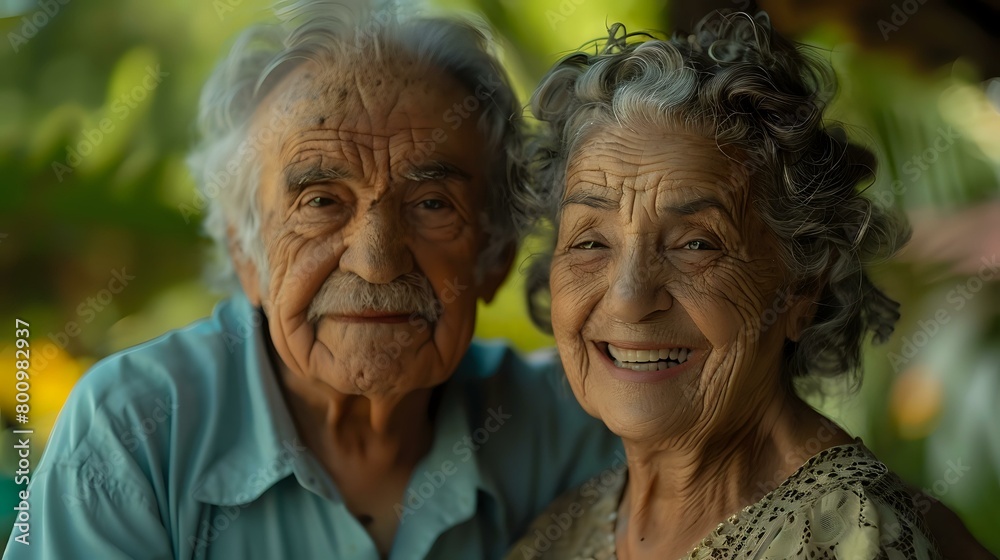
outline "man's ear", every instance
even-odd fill
[[[480,285],[480,292],[479,297],[487,304],[492,301],[500,287],[506,279],[511,269],[517,253],[517,243],[511,242],[505,246],[496,264],[487,264],[484,274],[483,280]]]
[[[228,248],[235,272],[240,283],[244,293],[252,305],[259,308],[262,304],[261,284],[257,267],[245,253],[236,241],[233,228],[230,225],[227,229],[227,238]]]

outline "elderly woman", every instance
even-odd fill
[[[872,284],[866,266],[891,256],[907,238],[907,231],[858,192],[873,179],[876,157],[822,122],[823,108],[833,92],[828,70],[772,31],[765,15],[716,14],[701,22],[694,33],[665,40],[623,33],[619,24],[596,54],[576,53],[562,60],[548,73],[532,99],[532,111],[545,125],[536,157],[546,213],[556,227],[550,254],[535,264],[530,296],[536,320],[554,332],[571,388],[584,408],[624,439],[628,467],[609,471],[555,502],[511,552],[511,558],[935,558],[939,556],[903,483],[862,444],[806,404],[798,394],[823,379],[845,376],[856,382],[864,338],[885,341],[898,317],[898,305]]]

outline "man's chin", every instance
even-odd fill
[[[383,397],[393,394],[399,395],[434,385],[434,360],[427,360],[428,356],[422,356],[412,348],[400,348],[391,346],[374,349],[369,346],[360,346],[355,350],[342,351],[344,358],[338,361],[338,366],[332,374],[336,377],[327,380],[336,389],[347,394],[356,394],[372,398]]]
[[[324,345],[336,358],[338,362],[355,364],[358,369],[374,368],[380,370],[393,367],[397,364],[412,364],[420,359],[419,355],[427,350],[426,346],[431,339],[433,330],[432,325],[423,323],[415,326],[407,322],[402,323],[370,322],[348,323],[328,321],[321,321],[317,327],[316,340]]]
[[[334,334],[338,337],[364,338],[369,337],[379,338],[387,336],[393,338],[400,336],[395,333],[410,332],[411,336],[431,332],[434,324],[419,316],[409,315],[387,315],[376,317],[348,317],[328,315],[320,318],[315,323],[318,334],[327,333]]]

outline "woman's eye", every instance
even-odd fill
[[[706,242],[707,241],[702,240],[692,240],[684,246],[685,249],[696,250],[712,250],[715,249]]]
[[[439,199],[430,199],[422,201],[418,204],[418,208],[429,210],[438,210],[443,209],[448,207],[447,203]]]
[[[596,249],[606,247],[599,242],[593,241],[585,241],[574,246],[574,248],[589,250],[590,249]]]

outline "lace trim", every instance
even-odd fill
[[[869,558],[885,558],[887,551],[893,551],[905,558],[939,558],[911,498],[901,481],[859,441],[832,447],[815,454],[783,482],[757,502],[745,507],[722,522],[685,556],[682,560],[771,558],[802,555],[807,549],[811,558],[834,558],[848,547],[862,551]],[[539,558],[614,560],[617,511],[628,474],[623,471],[612,480],[594,479],[580,489],[559,499],[532,525],[527,534],[510,552],[508,559]],[[569,528],[553,524],[558,515],[587,503],[580,490],[600,488],[600,495]]]

